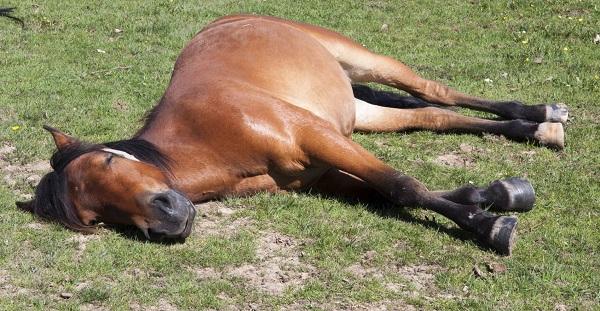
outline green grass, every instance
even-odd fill
[[[550,310],[563,305],[571,309],[599,309],[600,300],[600,113],[600,45],[592,42],[600,27],[600,6],[595,1],[288,1],[116,1],[23,1],[12,1],[28,25],[25,31],[7,19],[0,19],[0,141],[17,147],[7,160],[17,165],[49,158],[53,148],[49,135],[40,128],[43,123],[53,125],[84,139],[97,142],[125,138],[135,132],[144,113],[156,103],[168,83],[174,60],[185,43],[205,24],[220,16],[237,12],[269,14],[325,26],[350,36],[375,51],[396,57],[429,78],[440,80],[466,93],[496,99],[519,99],[529,103],[567,102],[572,119],[566,128],[567,146],[562,152],[488,136],[440,135],[429,133],[358,135],[353,138],[389,164],[425,182],[431,189],[449,189],[471,181],[479,185],[508,176],[528,176],[537,191],[536,209],[520,216],[518,244],[511,258],[500,257],[481,248],[446,219],[421,210],[409,210],[399,218],[377,216],[361,207],[305,194],[259,195],[243,199],[229,199],[226,204],[247,206],[233,216],[252,220],[251,224],[230,236],[204,236],[199,231],[183,245],[164,246],[127,238],[116,232],[104,229],[81,250],[75,234],[53,224],[32,229],[33,217],[15,210],[16,190],[31,194],[32,190],[25,182],[12,186],[2,179],[0,189],[0,309],[74,309],[83,304],[126,310],[132,304],[143,306],[158,305],[163,298],[178,309],[224,308],[228,305],[269,309],[301,302],[308,308],[330,308],[332,299],[349,304],[364,304],[398,299],[424,309],[473,309]],[[277,231],[303,243],[301,261],[318,269],[302,287],[290,288],[281,295],[268,295],[247,285],[243,279],[227,276],[200,280],[189,269],[209,266],[219,271],[260,262],[255,250],[260,234],[268,230]],[[380,277],[359,278],[346,271],[369,251],[376,251],[371,265],[384,272],[399,266],[424,264],[437,267],[433,284],[414,295],[396,294],[384,285],[388,281],[402,282],[402,277],[389,272]],[[451,168],[434,164],[438,155],[459,150],[461,142],[479,148],[472,168]],[[472,273],[474,264],[483,269],[488,262],[504,263],[508,271],[479,278]],[[58,298],[61,291],[74,294],[70,299]],[[388,32],[379,31],[383,23],[389,24]]]

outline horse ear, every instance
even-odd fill
[[[45,125],[44,124],[43,128],[52,134],[55,143],[58,150],[61,150],[74,143],[78,142],[79,141],[75,138],[70,136],[55,128]]]
[[[34,201],[32,200],[24,202],[19,201],[15,202],[16,205],[18,209],[20,209],[24,211],[33,213]]]

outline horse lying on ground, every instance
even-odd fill
[[[207,26],[183,49],[175,64],[170,83],[159,103],[150,112],[144,125],[132,139],[102,144],[87,144],[50,127],[45,127],[52,135],[58,149],[51,159],[53,170],[40,181],[33,201],[18,204],[20,208],[79,231],[93,231],[97,223],[136,225],[149,239],[186,238],[190,234],[195,213],[193,203],[231,196],[243,196],[263,191],[308,190],[362,200],[383,198],[397,206],[419,206],[442,214],[502,254],[510,255],[514,242],[517,218],[512,216],[499,216],[480,208],[487,205],[498,211],[526,211],[532,209],[535,198],[531,184],[520,177],[496,181],[485,187],[465,186],[453,191],[430,191],[421,182],[390,167],[350,139],[352,131],[383,132],[417,129],[500,134],[518,140],[531,140],[555,148],[563,148],[564,140],[562,123],[567,119],[567,108],[557,105],[524,105],[516,101],[496,102],[465,95],[436,82],[424,79],[396,60],[375,54],[340,34],[318,27],[271,17],[248,15],[223,17]],[[399,101],[363,87],[352,88],[352,83],[375,82],[402,89],[415,96],[403,102],[420,108],[404,109],[393,108]],[[464,116],[449,110],[424,106],[428,104],[465,107],[497,114],[506,121],[490,120]]]

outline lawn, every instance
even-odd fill
[[[593,40],[600,32],[600,6],[594,1],[295,1],[252,0],[248,1],[13,1],[3,0],[0,6],[16,6],[16,15],[25,19],[26,30],[7,18],[0,19],[0,285],[0,309],[135,309],[139,310],[214,309],[345,309],[532,310],[600,310],[600,43]],[[126,230],[101,229],[96,235],[80,235],[16,210],[14,202],[33,194],[32,186],[46,169],[54,145],[42,126],[47,123],[88,141],[98,142],[128,138],[141,124],[141,117],[158,101],[168,82],[174,61],[182,47],[203,25],[220,16],[240,12],[274,15],[328,27],[354,38],[372,50],[398,58],[424,76],[441,81],[464,92],[488,98],[518,99],[528,103],[567,103],[571,117],[566,126],[566,148],[559,152],[490,135],[440,135],[427,132],[354,135],[355,140],[396,168],[423,181],[431,189],[451,189],[469,182],[480,184],[511,176],[526,176],[538,193],[534,210],[519,216],[519,237],[512,257],[502,257],[483,247],[445,218],[415,208],[384,215],[369,212],[365,207],[308,194],[268,194],[201,205],[193,233],[184,244],[164,245],[151,243]],[[460,161],[442,161],[449,156]]]

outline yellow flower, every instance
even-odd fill
[[[525,60],[526,62],[530,62],[528,61],[531,59],[527,58]]]
[[[526,40],[521,41],[521,43],[526,44],[528,43],[528,39],[524,39]]]
[[[581,22],[583,21],[583,18],[579,18],[578,21]]]
[[[563,51],[567,51],[570,49],[568,47],[564,47],[563,50]]]
[[[20,129],[21,127],[19,125],[15,125],[11,127],[12,132],[13,131],[16,131]]]
[[[595,75],[594,78],[595,79],[597,80],[600,79],[600,76],[599,75]]]

